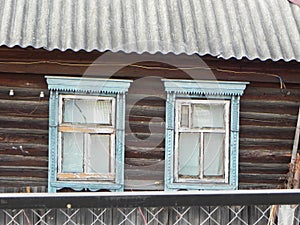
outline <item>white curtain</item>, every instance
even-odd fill
[[[63,173],[82,173],[83,171],[83,150],[84,140],[83,133],[68,133],[64,132],[66,133],[62,133],[62,157],[61,168]]]
[[[179,175],[198,176],[199,176],[200,168],[199,162],[200,156],[200,147],[199,149],[200,143],[200,134],[198,133],[181,133],[179,137],[179,147],[178,151],[179,155],[179,166],[178,170]]]
[[[89,173],[110,173],[110,160],[112,156],[110,150],[110,135],[89,134],[89,146],[87,150],[86,161],[85,165],[86,167],[86,172]]]
[[[204,135],[204,176],[222,176],[224,173],[224,140],[225,136],[224,134],[216,133],[207,133],[205,134]]]
[[[110,100],[83,99],[65,99],[64,103],[63,114],[63,122],[76,123],[83,123],[102,124],[106,125],[111,124],[112,105]]]
[[[192,120],[193,128],[224,128],[224,105],[220,105],[198,104],[194,104],[192,108]]]

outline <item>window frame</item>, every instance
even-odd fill
[[[99,190],[120,191],[124,191],[124,155],[125,149],[124,145],[125,141],[125,101],[126,95],[130,86],[131,80],[106,79],[98,78],[51,76],[45,76],[50,91],[49,106],[49,132],[48,185],[48,192],[55,192],[64,188],[70,188],[76,191],[86,190],[95,191]],[[62,113],[61,96],[73,96],[74,99],[77,96],[88,96],[84,98],[107,98],[114,99],[114,106],[115,110],[113,122],[114,130],[113,129],[115,143],[114,148],[114,155],[115,173],[114,177],[109,177],[101,176],[88,178],[83,176],[83,178],[76,176],[62,178],[59,172],[59,158],[61,153],[59,149],[61,144],[60,131],[60,125]],[[107,128],[95,125],[93,128],[87,128],[80,124],[76,129],[82,129],[88,132],[97,132],[99,131],[109,133],[112,131],[112,127]],[[72,126],[65,126],[64,128],[74,129]]]
[[[164,187],[165,191],[188,190],[232,190],[238,188],[238,160],[239,121],[239,112],[240,96],[242,96],[248,82],[237,82],[210,80],[186,80],[166,79],[162,79],[167,94],[166,105],[166,115],[165,138],[165,183]],[[228,141],[229,150],[228,183],[221,182],[192,180],[176,180],[175,164],[176,162],[174,158],[175,153],[176,113],[176,101],[181,99],[201,100],[205,99],[212,100],[230,101],[229,143]]]
[[[92,180],[99,181],[103,180],[112,181],[115,179],[115,116],[116,106],[114,97],[104,96],[100,96],[76,94],[71,95],[69,94],[59,94],[59,109],[58,141],[58,167],[57,176],[58,180],[72,180],[85,181]],[[111,168],[109,169],[114,172],[112,174],[88,173],[84,171],[81,173],[66,173],[62,172],[62,163],[63,159],[62,154],[62,133],[74,133],[83,133],[84,143],[83,150],[83,165],[87,159],[87,151],[89,148],[89,144],[90,134],[105,134],[110,135],[110,160],[109,158]],[[100,125],[88,126],[89,123],[81,123],[77,124],[65,123],[63,121],[63,105],[64,99],[71,99],[94,100],[109,100],[112,102],[111,107],[112,111],[111,118],[111,125]],[[84,165],[83,166],[85,171]]]
[[[185,182],[189,182],[193,183],[197,182],[206,183],[228,183],[229,171],[229,122],[230,100],[210,99],[187,99],[179,98],[175,100],[175,139],[174,150],[175,148],[174,157],[174,179],[175,183]],[[179,178],[179,134],[181,133],[199,133],[201,137],[201,140],[199,152],[200,157],[199,158],[200,176],[198,179],[194,178]],[[203,148],[204,140],[204,133],[225,133],[224,148],[224,158],[223,162],[224,168],[224,178],[205,178],[203,173],[204,173],[203,167],[204,165],[204,146]],[[190,122],[191,124],[192,110],[192,104],[201,104],[208,105],[213,104],[217,105],[224,104],[224,119],[225,125],[223,129],[196,128],[191,127]],[[181,114],[181,109],[180,109],[182,105],[189,105],[189,128],[180,128]]]

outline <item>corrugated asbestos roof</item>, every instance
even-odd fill
[[[82,49],[88,51],[96,50],[101,51],[109,50],[115,52],[120,51],[141,53],[145,52],[154,53],[158,52],[165,53],[171,52],[177,54],[183,53],[190,54],[196,53],[200,55],[209,54],[227,59],[233,57],[239,59],[243,57],[250,59],[258,58],[262,60],[271,59],[275,61],[282,59],[286,61],[295,60],[300,61],[300,7],[291,3],[287,0],[0,0],[0,45],[42,48],[50,50],[59,49],[63,51],[69,49],[77,51]]]

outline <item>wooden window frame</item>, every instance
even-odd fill
[[[230,100],[219,100],[211,99],[207,100],[199,99],[176,99],[175,102],[175,137],[174,168],[174,177],[175,182],[187,182],[215,183],[228,183],[229,167],[229,122]],[[200,170],[200,176],[197,178],[180,178],[179,173],[179,137],[179,133],[199,133],[201,137],[199,164]],[[225,133],[224,154],[224,158],[223,162],[224,166],[224,178],[205,178],[203,173],[204,159],[204,151],[203,147],[204,137],[204,133]],[[217,105],[224,104],[224,119],[225,125],[223,129],[196,128],[191,127],[192,115],[192,104],[196,104],[209,105],[213,104]],[[181,127],[181,108],[183,105],[189,107],[189,128]]]
[[[58,169],[57,176],[58,180],[88,181],[89,180],[102,181],[100,180],[113,181],[115,178],[115,116],[116,106],[114,97],[96,96],[89,96],[76,94],[72,95],[66,94],[59,94],[59,115],[58,138]],[[110,170],[113,172],[109,174],[93,173],[88,173],[84,171],[81,173],[66,173],[62,172],[62,135],[65,132],[75,132],[84,133],[84,138],[86,145],[84,145],[83,154],[84,155],[83,160],[84,160],[83,165],[85,171],[84,165],[87,159],[87,153],[89,141],[89,134],[105,134],[110,135],[110,144],[111,142],[110,151]],[[71,99],[94,100],[108,100],[112,102],[111,107],[112,111],[111,118],[111,125],[90,125],[86,123],[75,124],[65,123],[63,121],[63,103],[64,99]]]
[[[165,147],[165,180],[164,187],[165,191],[188,190],[232,190],[238,188],[238,179],[239,129],[239,114],[240,96],[242,96],[248,82],[241,82],[201,80],[190,80],[162,79],[167,94],[166,105]],[[182,179],[178,177],[178,124],[179,120],[178,115],[178,108],[176,102],[184,101],[182,102],[204,101],[205,100],[216,101],[226,101],[230,105],[228,115],[229,124],[228,125],[227,145],[228,151],[226,162],[228,170],[225,174],[224,179]]]
[[[125,124],[125,98],[132,81],[130,80],[105,79],[97,78],[65,77],[61,76],[45,76],[50,91],[49,108],[49,151],[48,192],[55,192],[64,188],[70,188],[76,191],[87,190],[93,191],[102,190],[117,191],[119,192],[124,190],[124,182]],[[110,162],[113,173],[98,174],[94,173],[62,173],[61,160],[62,156],[61,143],[61,136],[63,132],[78,132],[87,134],[109,134],[111,138],[111,154],[112,156]],[[90,124],[78,123],[73,124],[62,122],[62,101],[65,97],[69,98],[98,99],[112,99],[112,116],[110,125],[88,123]]]

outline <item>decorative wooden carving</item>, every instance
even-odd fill
[[[49,163],[48,186],[48,192],[55,192],[60,189],[65,188],[71,188],[78,191],[85,189],[93,191],[104,189],[112,191],[124,191],[124,150],[125,122],[125,97],[131,82],[130,80],[120,80],[108,79],[88,78],[66,77],[50,76],[46,76],[48,87],[50,91],[49,114]],[[57,178],[58,166],[58,147],[59,143],[58,141],[59,137],[58,133],[59,115],[59,94],[69,94],[74,95],[78,94],[82,95],[109,96],[116,99],[116,117],[115,128],[116,132],[115,155],[115,177],[114,181],[96,180],[60,180]]]
[[[165,191],[185,189],[186,190],[216,190],[237,189],[238,185],[238,159],[239,119],[239,107],[240,99],[248,82],[238,82],[216,81],[186,80],[174,80],[162,79],[167,93],[166,110],[166,123],[165,154]],[[225,99],[231,101],[230,117],[229,160],[229,176],[228,183],[213,183],[201,182],[201,180],[198,182],[176,182],[174,178],[174,159],[175,153],[174,149],[175,117],[175,99]]]

